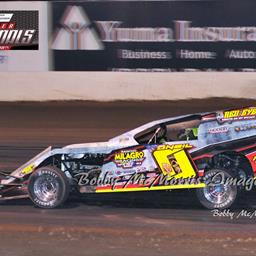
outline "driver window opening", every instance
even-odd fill
[[[196,118],[180,122],[173,123],[163,123],[142,132],[136,135],[135,138],[140,144],[163,144],[167,142],[176,141],[184,141],[197,140],[198,136],[198,128],[200,124],[201,120],[201,116]]]

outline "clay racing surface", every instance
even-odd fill
[[[55,255],[112,255],[233,255],[256,255],[256,200],[254,191],[242,197],[235,208],[220,212],[212,212],[204,209],[197,203],[193,190],[185,191],[124,194],[89,195],[81,199],[71,198],[62,209],[46,210],[35,208],[29,200],[11,201],[0,205],[0,255],[10,256]],[[0,169],[11,171],[49,145],[60,146],[73,143],[104,141],[123,132],[149,121],[169,116],[228,108],[255,105],[256,101],[250,100],[218,99],[207,99],[170,102],[126,102],[104,103],[83,102],[43,103],[0,103]]]

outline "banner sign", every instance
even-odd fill
[[[38,50],[38,38],[39,34],[38,27],[39,26],[38,21],[38,11],[0,11],[0,50]]]
[[[82,1],[58,2],[52,2],[52,32],[50,44],[53,51],[54,69],[64,71],[139,71],[160,72],[183,71],[256,71],[256,20],[251,10],[256,10],[256,4],[255,0],[236,1],[222,0],[211,1],[112,1],[80,2]]]
[[[49,50],[48,41],[49,43],[48,34],[49,31],[48,26],[48,3],[41,1],[19,1],[15,2],[7,1],[0,1],[0,72],[7,71],[49,71]]]

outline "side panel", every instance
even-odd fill
[[[204,187],[205,185],[199,182],[196,168],[188,152],[188,150],[193,147],[187,143],[182,144],[158,145],[146,145],[128,148],[112,152],[106,160],[102,168],[101,174],[99,178],[102,181],[112,181],[112,184],[102,182],[101,185],[96,188],[96,193],[105,192],[118,192],[139,191],[162,190],[186,188],[191,188]]]

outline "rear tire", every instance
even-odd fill
[[[206,187],[197,189],[196,193],[199,201],[202,205],[208,209],[224,209],[228,208],[233,205],[237,198],[238,194],[238,188],[236,185],[225,183],[226,179],[236,178],[236,175],[232,172],[228,170],[222,169],[212,169],[207,171],[205,175],[204,180],[206,184]]]
[[[70,189],[70,185],[69,184],[68,179],[64,173],[59,169],[55,167],[50,166],[46,166],[38,169],[30,176],[28,186],[28,190],[29,196],[33,203],[38,207],[43,208],[50,209],[58,207],[64,203],[68,197]]]

